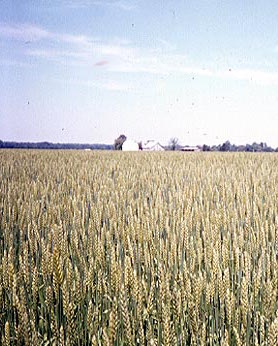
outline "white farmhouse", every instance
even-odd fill
[[[148,140],[147,142],[143,144],[143,151],[165,151],[164,147],[158,142],[156,142],[153,140]]]

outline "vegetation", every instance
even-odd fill
[[[125,135],[120,135],[116,140],[115,138],[114,144],[103,144],[99,143],[91,144],[69,143],[61,143],[39,142],[10,142],[0,141],[0,149],[42,149],[65,150],[63,149],[80,150],[88,149],[95,150],[122,150],[122,146],[127,138]],[[262,142],[258,143],[254,142],[253,144],[239,145],[231,144],[228,140],[222,144],[209,146],[205,144],[201,146],[197,146],[203,151],[215,151],[248,152],[278,152],[278,148],[275,149]],[[165,149],[171,151],[177,151],[182,149],[184,147],[179,142],[177,138],[174,137],[169,140],[168,146],[164,146]],[[138,143],[140,150],[143,150],[142,141]]]
[[[169,144],[169,150],[170,150],[174,151],[178,149],[179,143],[179,142],[178,138],[174,137],[170,139]]]
[[[238,152],[274,152],[274,151],[278,152],[278,148],[274,149],[263,142],[259,143],[254,142],[253,144],[239,145],[231,144],[230,141],[227,141],[222,144],[210,146],[206,145],[203,145],[202,150],[205,151],[220,151],[225,152],[223,151]]]
[[[115,138],[114,145],[114,149],[117,150],[122,150],[123,143],[126,141],[127,137],[125,135],[121,134],[116,140]]]
[[[104,144],[91,144],[69,143],[61,143],[39,142],[9,142],[1,141],[0,139],[0,148],[5,149],[44,149],[63,150],[67,149],[74,150],[82,150],[86,149],[97,150],[110,150],[114,149],[114,145]]]
[[[220,153],[140,153],[63,151],[2,151],[0,158],[0,344],[8,345],[277,345],[278,323],[278,261],[277,257],[278,237],[278,175],[276,154]]]

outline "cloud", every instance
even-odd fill
[[[92,5],[101,6],[111,8],[116,8],[127,11],[130,11],[136,8],[137,7],[135,3],[132,1],[125,1],[121,0],[115,1],[107,1],[103,0],[99,1],[95,0],[96,1],[91,1]]]
[[[110,81],[100,84],[95,84],[96,87],[104,89],[111,91],[130,91],[134,90],[134,88],[128,85],[114,81]]]
[[[93,42],[97,42],[100,39],[82,35],[77,35],[61,34],[53,33],[53,39],[59,42],[60,41],[66,43],[77,45],[79,45],[83,47],[89,47],[91,46]]]
[[[9,25],[11,24],[0,23],[0,37],[6,38],[14,40],[21,41],[28,43],[42,41],[53,41],[57,43],[62,42],[76,45],[87,46],[87,47],[91,45],[93,41],[97,41],[97,38],[93,38],[83,35],[73,35],[53,32],[36,25],[23,23],[24,24],[17,24]]]
[[[129,59],[135,57],[137,49],[133,47],[115,43],[111,42],[106,42],[108,43],[102,42],[98,42],[100,43],[97,43],[92,46],[92,50],[98,55],[105,56],[112,56],[117,57],[123,59]]]
[[[52,34],[48,31],[37,26],[36,26],[29,24],[21,24],[9,25],[1,23],[0,24],[0,37],[10,38],[12,39],[24,41],[39,41],[39,40],[51,38]]]
[[[228,79],[240,80],[245,81],[254,82],[258,84],[267,86],[268,85],[278,85],[278,73],[275,73],[258,70],[252,69],[231,69],[227,71],[216,72],[215,75],[217,77]]]
[[[89,39],[83,44],[81,43],[77,45],[74,40],[69,40],[74,44],[66,45],[60,45],[57,47],[39,48],[28,46],[25,51],[25,55],[32,56],[37,58],[46,59],[62,63],[70,64],[74,64],[82,66],[103,66],[108,64],[108,60],[117,62],[131,60],[137,56],[138,52],[135,48],[120,44],[116,44],[113,42],[92,42],[88,45]]]
[[[101,82],[99,81],[87,81],[83,82],[83,85],[89,87],[93,87],[99,89],[110,91],[116,91],[127,92],[134,91],[134,87],[131,85],[126,84],[128,83],[124,83],[114,80],[108,80],[106,81]]]
[[[64,3],[64,6],[75,9],[78,8],[86,8],[91,6],[95,6],[102,7],[110,9],[118,9],[126,11],[130,11],[136,9],[137,7],[137,3],[131,0],[125,0],[127,1],[121,0],[72,0]]]
[[[196,64],[192,64],[188,56],[184,54],[177,54],[175,48],[166,41],[157,38],[157,42],[156,49],[152,48],[140,47],[125,39],[116,38],[107,40],[101,40],[100,38],[83,35],[76,35],[65,33],[54,32],[38,26],[30,24],[17,24],[11,25],[0,23],[0,36],[9,39],[33,43],[24,45],[23,51],[25,55],[35,57],[39,59],[47,59],[55,62],[69,65],[90,66],[101,66],[108,65],[105,69],[105,73],[122,73],[165,75],[174,75],[197,76],[208,78],[219,78],[229,80],[237,80],[251,82],[263,85],[278,85],[278,73],[274,73],[262,70],[246,69],[241,69],[221,70],[202,68]],[[118,90],[116,84],[110,84],[110,89]],[[89,3],[95,3],[99,2],[97,0]],[[38,48],[38,42],[41,42]],[[108,90],[109,85],[106,86]]]
[[[95,64],[98,61],[107,60],[107,57],[113,57],[119,59],[131,58],[136,56],[136,48],[132,47],[128,40],[116,38],[108,40],[100,40],[100,38],[83,35],[75,35],[50,31],[38,26],[31,24],[6,24],[0,23],[0,37],[8,39],[27,43],[24,52],[26,55],[49,59],[62,62],[65,57],[68,58],[79,59],[81,64],[87,63],[89,65]],[[37,43],[40,43],[39,49]]]
[[[278,73],[269,72],[261,70],[251,69],[231,69],[227,70],[202,68],[191,64],[188,60],[187,56],[182,55],[168,54],[162,56],[158,55],[156,56],[145,52],[145,55],[141,56],[136,56],[135,59],[124,59],[118,63],[113,65],[110,65],[108,69],[112,72],[131,73],[144,73],[162,75],[182,75],[196,77],[196,76],[210,78],[218,78],[222,79],[244,81],[265,86],[278,85]]]
[[[187,55],[171,54],[166,54],[162,55],[158,52],[145,50],[147,51],[142,52],[131,59],[129,58],[123,58],[120,62],[110,66],[109,69],[112,72],[140,73],[144,73],[162,75],[178,74],[182,75],[201,76],[212,76],[213,74],[212,70],[197,67],[195,66],[190,66]]]
[[[58,61],[59,62],[63,61],[66,58],[73,58],[78,60],[81,59],[86,59],[88,58],[88,54],[86,52],[78,51],[63,50],[55,49],[28,49],[26,53],[26,55],[40,58],[45,58]]]
[[[116,80],[110,79],[103,81],[82,80],[78,80],[72,79],[67,80],[55,79],[55,81],[61,83],[65,84],[81,86],[89,88],[95,88],[108,91],[117,91],[128,92],[135,91],[135,87],[131,84],[120,82]]]

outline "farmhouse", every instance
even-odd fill
[[[163,146],[158,142],[156,142],[153,140],[148,140],[147,142],[143,144],[142,149],[144,151],[163,151],[165,150]]]

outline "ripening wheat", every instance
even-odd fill
[[[62,151],[0,151],[0,345],[235,345],[278,345],[278,158],[277,154],[162,153],[83,152]]]

